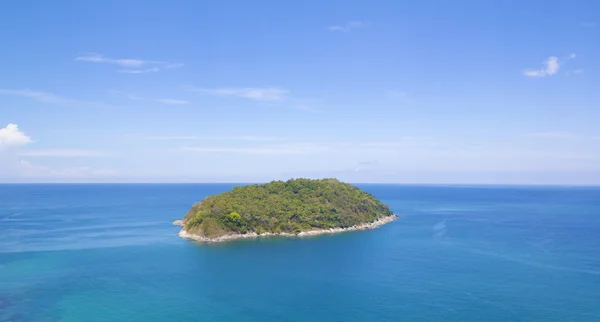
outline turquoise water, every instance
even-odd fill
[[[184,215],[192,203],[208,195],[231,189],[232,185],[220,184],[192,185],[0,185],[0,321],[600,321],[600,188],[540,187],[471,187],[359,185],[388,204],[401,219],[375,230],[299,239],[273,238],[205,246],[177,238],[178,228],[170,224]]]

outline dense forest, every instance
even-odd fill
[[[254,232],[259,234],[266,233],[297,233],[314,229],[343,228],[374,221],[382,217],[392,215],[391,210],[372,195],[352,185],[333,179],[312,180],[308,179],[292,179],[287,181],[274,181],[269,183],[234,187],[231,191],[208,197],[192,207],[183,219],[183,223],[187,232],[207,237],[216,237],[229,234]]]

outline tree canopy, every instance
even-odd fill
[[[268,183],[235,187],[230,191],[208,197],[192,206],[183,219],[184,228],[190,233],[212,238],[229,234],[254,232],[259,234],[266,233],[297,233],[314,229],[345,228],[360,224],[372,222],[382,217],[392,215],[390,209],[370,194],[350,184],[341,182],[336,179],[292,179],[287,181],[275,181]]]

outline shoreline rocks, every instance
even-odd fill
[[[258,234],[254,232],[243,234],[232,234],[211,238],[189,233],[183,227],[178,235],[182,238],[189,239],[206,243],[217,243],[241,239],[279,236],[284,237],[303,237],[337,233],[349,231],[364,230],[373,229],[393,221],[400,217],[394,214],[392,215],[380,218],[373,222],[361,224],[345,228],[318,229],[307,231],[303,231],[297,234],[287,233],[268,233]],[[184,226],[182,220],[177,220],[172,223],[179,226]]]

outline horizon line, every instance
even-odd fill
[[[499,187],[516,186],[545,187],[600,187],[600,183],[583,184],[583,183],[574,184],[570,183],[458,183],[427,183],[405,182],[351,182],[342,181],[342,182],[355,185],[389,185],[412,186],[495,186]],[[133,181],[129,182],[0,182],[0,185],[189,185],[212,184],[241,184],[246,185],[263,184],[275,181],[288,181],[286,180],[269,180],[271,181],[249,182],[236,181],[192,182],[171,182],[167,181],[163,182],[137,182]]]

